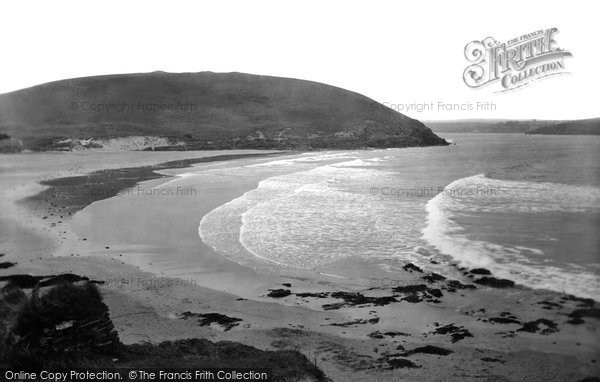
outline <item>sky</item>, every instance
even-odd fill
[[[598,35],[595,31],[597,16],[595,2],[521,1],[484,2],[480,1],[311,1],[222,1],[112,1],[92,2],[55,0],[51,1],[22,1],[3,2],[0,8],[0,34],[2,38],[0,62],[0,94],[55,80],[105,74],[149,72],[159,70],[170,72],[239,72],[297,78],[321,82],[358,92],[419,120],[440,120],[474,118],[567,119],[600,117],[596,93],[600,87]],[[490,87],[472,89],[463,82],[463,72],[469,64],[464,56],[465,44],[491,36],[503,42],[534,31],[554,27],[560,31],[555,37],[557,45],[573,54],[565,60],[566,75],[549,77],[511,92],[497,93]]]

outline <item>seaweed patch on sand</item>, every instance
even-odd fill
[[[133,187],[140,182],[167,177],[169,176],[156,172],[162,170],[184,168],[197,164],[246,158],[257,158],[288,154],[280,152],[272,153],[254,153],[231,155],[221,155],[170,161],[148,166],[133,167],[114,169],[98,170],[85,175],[59,178],[43,181],[39,183],[48,188],[34,195],[21,199],[19,203],[38,211],[46,217],[51,216],[66,216],[71,215],[96,201],[107,199],[118,195],[124,190]]]
[[[215,324],[223,328],[224,331],[228,331],[237,326],[243,320],[235,317],[229,317],[225,315],[217,313],[194,313],[187,311],[180,314],[179,318],[184,320],[191,319],[197,319],[197,321],[199,326],[209,326]]]

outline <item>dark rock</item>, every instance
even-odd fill
[[[0,262],[0,269],[7,269],[12,267],[16,265],[18,263],[8,262]]]
[[[520,329],[517,329],[518,332],[525,332],[536,333],[539,331],[541,334],[546,335],[560,331],[557,328],[557,324],[547,319],[538,319],[538,320],[526,322]],[[546,326],[547,327],[541,330],[540,325]]]
[[[268,297],[277,298],[282,298],[291,295],[291,291],[286,289],[270,289],[270,291],[267,295]]]
[[[427,300],[428,302],[439,303],[440,301],[433,298],[434,297],[439,298],[443,296],[441,289],[429,288],[424,284],[418,284],[414,285],[410,285],[397,287],[393,289],[394,292],[406,294],[406,296],[400,300],[405,301],[412,303],[422,302],[423,300]]]
[[[344,307],[348,305],[347,304],[342,302],[343,303],[335,303],[327,304],[323,304],[322,307],[325,310],[336,310]]]
[[[459,327],[453,324],[449,324],[436,329],[432,334],[443,334],[441,335],[450,334],[451,336],[453,343],[463,339],[467,337],[474,337],[468,330],[463,327]]]
[[[35,287],[41,279],[42,279],[46,276],[36,276],[21,274],[16,274],[18,275],[0,276],[0,282],[7,281],[8,283],[6,287],[17,287],[23,289],[30,289]]]
[[[423,301],[423,299],[417,295],[416,294],[412,294],[408,296],[403,298],[402,297],[402,301],[406,301],[410,303],[418,303]]]
[[[374,332],[373,332],[369,334],[368,333],[368,337],[375,339],[383,339],[386,337],[383,334],[378,331]]]
[[[568,295],[568,296],[562,298],[566,301],[570,301],[579,302],[582,306],[583,307],[592,307],[595,305],[595,301],[593,299],[585,298],[580,298],[572,295]]]
[[[0,134],[0,153],[16,153],[21,152],[24,148],[22,141],[18,139],[9,136],[5,134]]]
[[[214,323],[223,327],[224,331],[228,331],[239,324],[242,319],[231,317],[217,313],[194,313],[187,311],[180,314],[180,318],[186,320],[192,318],[197,318],[198,326],[208,326]]]
[[[507,362],[496,358],[487,357],[481,358],[482,361],[487,362],[495,362],[503,363]]]
[[[329,296],[329,293],[325,292],[305,292],[301,293],[295,293],[296,296],[303,298],[311,297],[316,298],[325,298]]]
[[[412,335],[406,333],[400,332],[385,332],[383,333],[379,331],[371,332],[368,336],[371,338],[378,339],[382,339],[386,337],[386,336],[389,337],[393,338],[399,336],[410,336]]]
[[[421,268],[411,263],[408,263],[402,268],[406,271],[411,271],[409,272],[415,271],[421,273],[423,272]]]
[[[282,285],[286,287],[291,288],[291,284],[289,283],[283,283]]]
[[[360,293],[352,292],[333,292],[330,296],[334,298],[345,300],[341,303],[326,304],[322,306],[325,310],[329,310],[338,309],[342,307],[362,305],[367,305],[371,304],[377,306],[384,306],[394,302],[399,302],[394,296],[370,297],[365,296]]]
[[[491,275],[492,273],[488,270],[484,268],[475,268],[470,271],[471,274],[478,275]]]
[[[28,367],[34,367],[35,364],[55,355],[72,357],[81,355],[102,353],[104,349],[112,349],[118,342],[118,336],[110,319],[107,305],[103,303],[101,294],[96,286],[86,283],[82,285],[64,284],[48,288],[42,294],[38,288],[32,291],[30,298],[16,288],[12,289],[30,301],[23,301],[15,307],[18,313],[14,315],[13,321],[9,326],[11,334],[16,340],[11,349],[11,363],[15,364],[15,358],[28,363]],[[8,302],[3,297],[3,303]]]
[[[542,301],[537,303],[545,306],[541,307],[544,309],[548,309],[549,310],[553,308],[562,308],[562,304],[561,306],[560,304],[548,301]]]
[[[589,308],[585,309],[577,309],[569,314],[568,316],[574,318],[590,317],[593,318],[600,318],[600,309],[598,308]]]
[[[492,277],[482,277],[482,278],[475,280],[475,283],[482,285],[491,287],[496,288],[505,288],[514,287],[515,283],[513,281],[506,279],[499,279]]]
[[[488,320],[491,322],[502,324],[512,324],[510,323],[520,324],[521,322],[515,319],[504,317],[493,317]]]
[[[406,333],[400,332],[384,332],[383,334],[390,337],[403,336],[411,336],[411,335]]]
[[[449,280],[447,283],[448,287],[454,289],[460,290],[467,289],[474,289],[478,288],[474,285],[470,284],[464,284],[457,280]]]
[[[67,274],[63,274],[55,276],[51,276],[44,280],[39,283],[40,287],[43,287],[68,283],[73,283],[81,281],[89,281],[88,277],[76,275],[69,273]]]
[[[419,292],[423,292],[427,290],[427,285],[423,284],[418,284],[414,285],[400,286],[393,289],[393,291],[398,293],[413,294]]]
[[[390,367],[390,369],[409,368],[421,368],[422,366],[416,364],[409,360],[400,358],[395,358],[393,359],[388,359],[387,362]]]
[[[444,280],[447,278],[443,276],[433,272],[430,274],[422,277],[422,278],[427,281],[431,283],[432,283]]]
[[[572,325],[579,325],[585,323],[585,322],[582,318],[578,317],[576,317],[569,320],[565,322],[568,323]]]
[[[427,345],[425,346],[416,348],[405,352],[406,353],[398,354],[401,356],[405,357],[420,353],[425,354],[443,355],[444,356],[451,354],[453,351],[439,347],[431,345]]]
[[[334,323],[328,325],[330,326],[347,327],[351,326],[360,325],[371,324],[375,324],[379,322],[380,318],[376,317],[371,319],[366,320],[362,319],[357,319],[353,321],[341,323]]]

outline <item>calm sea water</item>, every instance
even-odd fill
[[[411,261],[427,267],[434,258],[448,268],[451,261],[469,267],[486,267],[499,277],[508,278],[530,287],[563,291],[581,296],[597,298],[600,276],[600,137],[578,136],[566,137],[511,134],[444,134],[445,138],[453,139],[456,145],[445,147],[322,152],[277,159],[247,166],[206,168],[187,174],[187,181],[200,174],[203,182],[223,174],[253,177],[259,182],[258,187],[205,215],[199,225],[199,234],[204,241],[229,258],[245,265],[256,267],[264,265],[318,270],[342,260],[357,258],[379,259],[383,267],[390,258]]]

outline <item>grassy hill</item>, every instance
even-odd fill
[[[424,123],[434,131],[442,133],[515,133],[523,134],[541,127],[553,125],[561,121],[541,120],[515,120],[487,119],[481,119],[479,120],[463,120],[441,121],[430,121]]]
[[[600,118],[593,118],[595,119],[590,119],[567,121],[563,121],[554,125],[541,127],[527,133],[530,134],[536,134],[559,135],[600,135]]]
[[[133,136],[153,136],[174,138],[185,141],[184,145],[169,147],[164,149],[288,148],[349,148],[441,145],[446,143],[421,123],[394,111],[362,95],[343,89],[311,81],[236,73],[155,73],[110,75],[58,81],[0,95],[0,132],[21,141],[25,148],[40,150],[55,148],[61,139],[111,138]]]
[[[491,119],[471,120],[435,121],[424,122],[426,125],[434,131],[440,133],[511,133],[573,135],[595,135],[600,134],[600,118],[593,119],[564,121],[560,120],[495,120]]]

